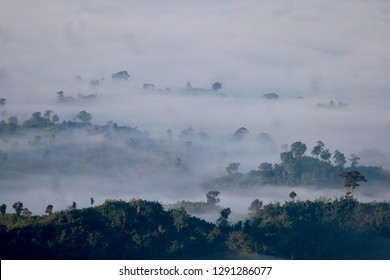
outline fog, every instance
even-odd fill
[[[299,141],[307,144],[307,156],[318,140],[322,140],[332,153],[336,148],[349,157],[352,153],[361,157],[360,164],[390,169],[390,111],[389,91],[390,53],[389,22],[390,4],[381,0],[367,1],[284,1],[280,4],[273,1],[118,1],[14,1],[2,0],[0,14],[0,98],[6,98],[6,104],[0,108],[0,120],[7,121],[10,116],[17,116],[20,125],[34,113],[51,110],[60,117],[60,122],[73,120],[83,109],[92,115],[91,124],[103,125],[110,121],[122,126],[136,127],[149,144],[140,148],[128,147],[129,135],[91,135],[84,131],[58,134],[54,143],[50,141],[51,134],[41,134],[45,146],[40,148],[30,144],[37,132],[16,137],[1,137],[0,149],[19,164],[12,175],[1,171],[0,184],[0,203],[6,203],[10,209],[13,202],[20,200],[35,214],[42,214],[47,204],[53,204],[55,210],[64,209],[74,201],[81,207],[89,206],[89,197],[94,197],[97,204],[107,199],[128,199],[136,197],[170,203],[180,200],[205,201],[206,188],[204,182],[226,174],[225,168],[229,163],[240,162],[239,171],[244,173],[257,168],[261,162],[279,163],[283,145]],[[294,189],[298,195],[297,199],[332,198],[343,196],[344,190],[340,181],[340,190],[310,187],[262,187],[257,190],[221,192],[221,206],[232,208],[234,216],[244,214],[251,201],[256,198],[269,202],[289,200],[288,193]],[[361,201],[390,200],[389,190],[371,192],[362,185],[354,195]],[[52,166],[34,166],[33,161],[45,163],[41,156],[47,148],[53,156],[49,161]],[[233,133],[242,126],[249,131],[242,141],[233,141]],[[127,70],[131,77],[126,80],[112,80],[112,73]],[[274,101],[263,97],[269,93],[275,93],[280,97]],[[222,84],[222,90],[210,90],[216,80]],[[268,133],[270,141],[259,140],[259,133]],[[56,94],[62,90],[67,102],[61,102]],[[193,136],[183,136],[183,131],[190,128]],[[144,84],[154,84],[152,88],[144,89]],[[99,160],[89,158],[92,154],[100,156]]]

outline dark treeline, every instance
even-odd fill
[[[390,172],[379,167],[367,166],[359,166],[360,157],[352,154],[350,158],[350,165],[346,166],[347,161],[344,154],[338,150],[334,151],[333,156],[329,149],[325,149],[323,141],[318,141],[311,152],[311,156],[304,155],[307,149],[305,144],[301,142],[296,142],[292,143],[290,151],[286,146],[286,151],[280,154],[281,162],[274,164],[266,162],[261,163],[256,170],[251,170],[244,174],[238,171],[241,163],[231,163],[226,168],[227,175],[206,183],[205,186],[215,189],[236,188],[252,187],[262,185],[287,186],[317,186],[336,187],[340,185],[340,174],[355,171],[365,175],[369,183],[375,185],[388,186],[390,182]]]
[[[221,216],[215,224],[190,216],[183,208],[164,210],[160,203],[135,199],[129,202],[119,201],[106,201],[103,205],[80,209],[71,209],[40,216],[27,216],[15,214],[0,214],[0,225],[1,259],[216,259],[263,258],[267,256],[291,259],[390,259],[390,203],[360,203],[353,199],[340,198],[333,201],[324,200],[288,202],[282,205],[278,203],[263,205],[254,201],[249,209],[249,219],[232,224],[227,221],[230,208],[221,210]]]
[[[92,115],[85,111],[81,111],[76,114],[73,120],[60,122],[58,115],[48,109],[45,113],[33,112],[32,117],[20,124],[16,116],[10,117],[7,121],[1,120],[0,125],[0,136],[4,148],[0,149],[0,172],[4,177],[9,176],[18,171],[22,174],[41,171],[57,171],[63,174],[67,172],[95,172],[97,168],[103,167],[117,171],[125,164],[129,166],[133,165],[140,173],[145,172],[145,166],[149,167],[149,174],[168,171],[181,172],[190,169],[195,169],[202,164],[196,161],[197,157],[204,157],[203,160],[207,161],[207,155],[212,148],[202,151],[200,147],[195,147],[192,142],[195,139],[200,140],[206,148],[209,136],[202,131],[196,132],[193,128],[183,129],[180,134],[177,142],[172,142],[172,130],[168,129],[165,141],[154,139],[136,127],[120,126],[110,121],[103,125],[95,125],[91,123]],[[283,145],[279,163],[262,162],[259,155],[259,167],[246,173],[239,172],[240,162],[227,163],[226,176],[204,182],[205,189],[215,189],[248,187],[264,185],[317,186],[335,187],[340,185],[339,174],[355,170],[365,175],[369,184],[380,186],[388,186],[390,182],[390,172],[378,167],[358,165],[360,158],[352,153],[348,159],[338,148],[332,153],[322,141],[318,141],[308,156],[307,145],[298,141],[289,145]],[[232,134],[230,141],[239,145],[248,133],[247,128],[242,127]],[[269,135],[262,133],[258,144],[267,147],[272,140]],[[23,142],[34,148],[29,151],[22,147]],[[93,141],[97,137],[103,137],[98,141]]]

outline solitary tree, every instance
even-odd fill
[[[216,220],[218,221],[216,221],[219,226],[226,226],[228,225],[228,221],[227,221],[229,216],[231,213],[231,209],[229,208],[225,208],[220,211],[220,217]]]
[[[229,176],[235,176],[233,175],[237,174],[240,163],[230,163],[226,168],[226,170]]]
[[[212,84],[212,89],[216,91],[222,89],[222,83],[218,82],[216,82]]]
[[[318,142],[317,140],[317,145],[313,147],[313,150],[311,152],[312,155],[318,157],[321,153],[322,152],[325,145],[320,139]]]
[[[79,119],[84,123],[88,123],[92,118],[91,114],[85,111],[81,111],[76,115],[75,119]]]
[[[359,172],[355,170],[352,171],[348,172],[344,172],[338,175],[340,176],[343,180],[345,188],[346,188],[346,197],[348,198],[352,198],[353,194],[352,193],[354,189],[358,186],[361,186],[357,183],[361,181],[367,182],[366,178]]]
[[[344,154],[339,151],[340,150],[335,150],[333,157],[334,161],[334,162],[337,167],[344,168],[344,166],[346,162],[346,160]]]
[[[243,127],[242,127],[238,129],[234,132],[233,137],[234,140],[242,140],[249,131],[247,128]]]
[[[73,201],[71,206],[68,207],[68,210],[76,210],[77,205],[75,201]]]
[[[293,201],[294,203],[294,200],[297,195],[293,190],[292,192],[290,192],[289,196]]]
[[[19,201],[17,202],[15,202],[12,207],[13,207],[16,213],[16,214],[18,218],[21,214],[23,209],[23,203]]]
[[[351,162],[351,166],[352,168],[356,168],[359,164],[360,157],[354,154],[351,154],[350,158],[349,159]]]
[[[49,215],[51,215],[53,211],[53,205],[48,205],[46,208],[45,213]]]
[[[248,210],[250,214],[254,214],[263,207],[263,202],[258,199],[255,199],[255,200],[251,202],[251,204],[248,208]]]
[[[215,205],[221,200],[218,197],[218,195],[221,193],[218,191],[209,191],[206,195],[207,200],[207,204]]]
[[[5,214],[6,212],[6,208],[7,208],[6,204],[2,204],[0,207],[0,212],[1,214]]]

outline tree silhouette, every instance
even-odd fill
[[[334,162],[337,167],[344,168],[344,166],[346,162],[346,160],[344,154],[339,151],[340,150],[335,150],[333,157],[334,158]]]
[[[235,176],[233,175],[237,174],[240,163],[230,163],[226,168],[226,172],[227,172],[229,176]]]
[[[360,157],[354,154],[351,154],[350,158],[349,159],[351,162],[351,167],[353,168],[355,168],[359,165],[358,161],[360,160]]]
[[[289,196],[293,201],[294,203],[294,200],[297,195],[293,190],[292,192],[290,192]]]
[[[46,208],[45,213],[49,215],[51,215],[53,211],[53,205],[48,205]]]
[[[248,210],[250,214],[254,214],[263,207],[263,202],[258,199],[256,199],[252,201],[251,204],[248,208]]]
[[[222,89],[222,83],[218,82],[216,82],[212,84],[212,89],[216,91]]]
[[[206,195],[207,200],[207,204],[217,205],[216,204],[221,200],[218,197],[218,195],[221,193],[218,191],[209,191]]]
[[[293,154],[294,158],[299,159],[297,160],[301,159],[303,155],[307,149],[307,147],[304,143],[300,142],[294,142],[291,146],[291,151]]]
[[[68,210],[76,210],[77,206],[76,202],[74,201],[73,201],[71,206],[68,207]]]
[[[23,208],[23,203],[19,201],[17,202],[15,202],[12,207],[13,207],[15,211],[17,216],[19,217],[21,215]]]
[[[81,111],[76,115],[75,119],[79,119],[84,123],[88,123],[92,118],[91,114],[85,111]]]
[[[7,208],[6,204],[2,204],[0,207],[0,212],[1,214],[5,214],[6,212],[6,208]]]
[[[220,211],[220,216],[217,220],[216,222],[220,227],[223,226],[227,226],[228,224],[228,218],[231,213],[231,209],[228,207],[229,208],[225,208]]]
[[[242,127],[238,129],[234,132],[233,137],[234,140],[240,140],[244,139],[245,135],[250,132],[249,131],[247,128],[243,127]]]
[[[313,147],[313,150],[311,152],[312,155],[317,157],[318,159],[318,157],[321,153],[322,152],[325,145],[320,139],[318,142],[317,140],[317,145]]]
[[[354,190],[357,186],[361,186],[357,183],[361,181],[367,182],[367,181],[363,175],[359,172],[355,170],[348,172],[344,172],[338,175],[343,179],[344,185],[346,188],[346,197],[348,198],[352,198],[353,194],[352,195],[353,188]]]

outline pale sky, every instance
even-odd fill
[[[181,87],[188,81],[200,87],[209,87],[213,81],[219,80],[228,88],[242,88],[291,91],[310,94],[336,91],[348,93],[358,91],[384,92],[389,90],[390,54],[390,5],[388,1],[375,0],[371,1],[357,0],[336,1],[332,0],[304,1],[300,0],[274,1],[270,0],[184,1],[173,0],[161,1],[113,1],[97,0],[93,1],[77,0],[58,1],[48,0],[0,0],[0,73],[11,80],[22,75],[27,79],[38,81],[46,77],[53,79],[69,78],[78,75],[89,77],[109,76],[113,72],[125,69],[139,82],[150,82],[162,87]]]

